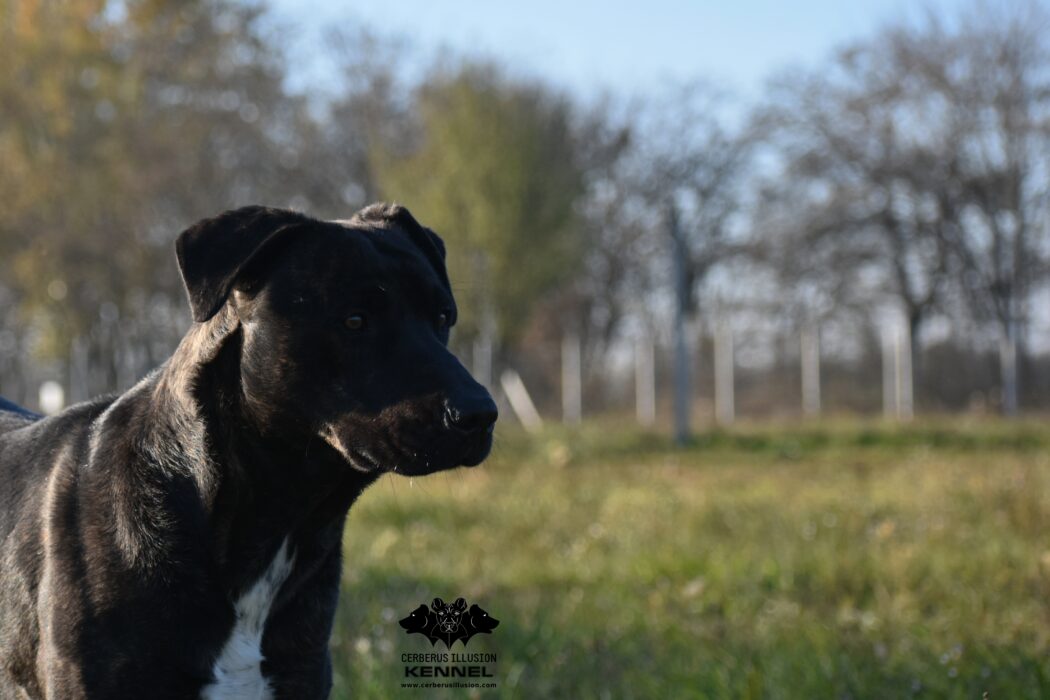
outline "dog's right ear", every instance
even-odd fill
[[[432,604],[432,609],[437,612],[443,610],[445,606],[444,601],[440,598],[435,598]]]
[[[176,252],[180,269],[189,299],[194,321],[203,322],[215,315],[222,307],[239,276],[258,253],[280,234],[312,221],[307,216],[290,211],[259,206],[250,206],[229,211],[212,218],[200,221],[182,233],[176,241]]]

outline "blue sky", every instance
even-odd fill
[[[365,24],[405,39],[421,58],[444,46],[461,53],[497,57],[516,71],[541,76],[572,91],[592,95],[607,90],[623,94],[641,94],[663,82],[704,76],[741,95],[754,95],[771,72],[814,63],[839,44],[871,32],[884,23],[929,5],[947,7],[968,4],[967,0],[931,0],[925,4],[912,0],[647,0],[636,2],[581,0],[482,1],[478,0],[313,0],[305,13],[303,0],[269,0],[278,21],[294,30],[292,45],[300,72],[294,78],[299,85],[324,80],[325,63],[318,39],[324,27]]]

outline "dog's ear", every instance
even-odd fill
[[[397,225],[421,250],[442,279],[447,285],[448,281],[445,262],[446,258],[446,248],[441,238],[432,230],[420,224],[406,207],[396,204],[376,203],[367,206],[354,214],[352,219],[359,222],[390,223]]]
[[[444,601],[440,598],[434,598],[432,605],[432,609],[435,611],[440,611],[444,609],[445,605]]]
[[[206,321],[221,309],[238,278],[253,258],[270,242],[284,232],[310,222],[309,218],[295,212],[259,206],[249,206],[200,221],[182,233],[176,241],[176,252],[180,269],[189,298],[193,319],[198,322]]]
[[[454,609],[461,612],[466,610],[467,606],[464,598],[457,598],[453,605]]]

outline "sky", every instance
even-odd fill
[[[270,6],[272,19],[285,30],[292,63],[291,87],[308,91],[334,85],[322,38],[326,28],[368,26],[383,36],[400,38],[411,49],[409,58],[424,66],[437,50],[447,48],[458,54],[494,58],[518,74],[539,77],[585,99],[609,92],[625,97],[644,97],[672,83],[703,77],[748,102],[760,99],[765,81],[776,73],[817,65],[837,47],[873,33],[883,25],[905,18],[917,19],[928,9],[959,12],[980,3],[1009,5],[1022,0],[641,0],[635,2],[580,0],[312,0],[306,13],[303,0],[262,0]],[[1039,342],[1050,345],[1050,334]]]
[[[703,77],[740,96],[757,97],[766,78],[775,72],[814,64],[839,45],[870,33],[894,18],[914,15],[924,7],[950,7],[970,4],[965,0],[642,0],[635,2],[584,0],[313,0],[305,13],[303,0],[269,0],[276,20],[290,30],[292,53],[296,67],[292,82],[307,89],[324,81],[327,67],[319,39],[325,27],[365,25],[404,39],[420,58],[446,46],[461,54],[494,57],[515,71],[541,77],[578,95],[598,95],[605,91],[623,95],[643,95],[668,83]]]

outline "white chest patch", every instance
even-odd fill
[[[272,696],[271,688],[260,670],[263,659],[261,645],[266,622],[272,605],[280,588],[292,570],[294,556],[289,554],[289,541],[286,537],[271,563],[262,575],[235,603],[236,619],[230,635],[213,665],[214,682],[204,687],[201,694],[202,700],[270,700]]]

